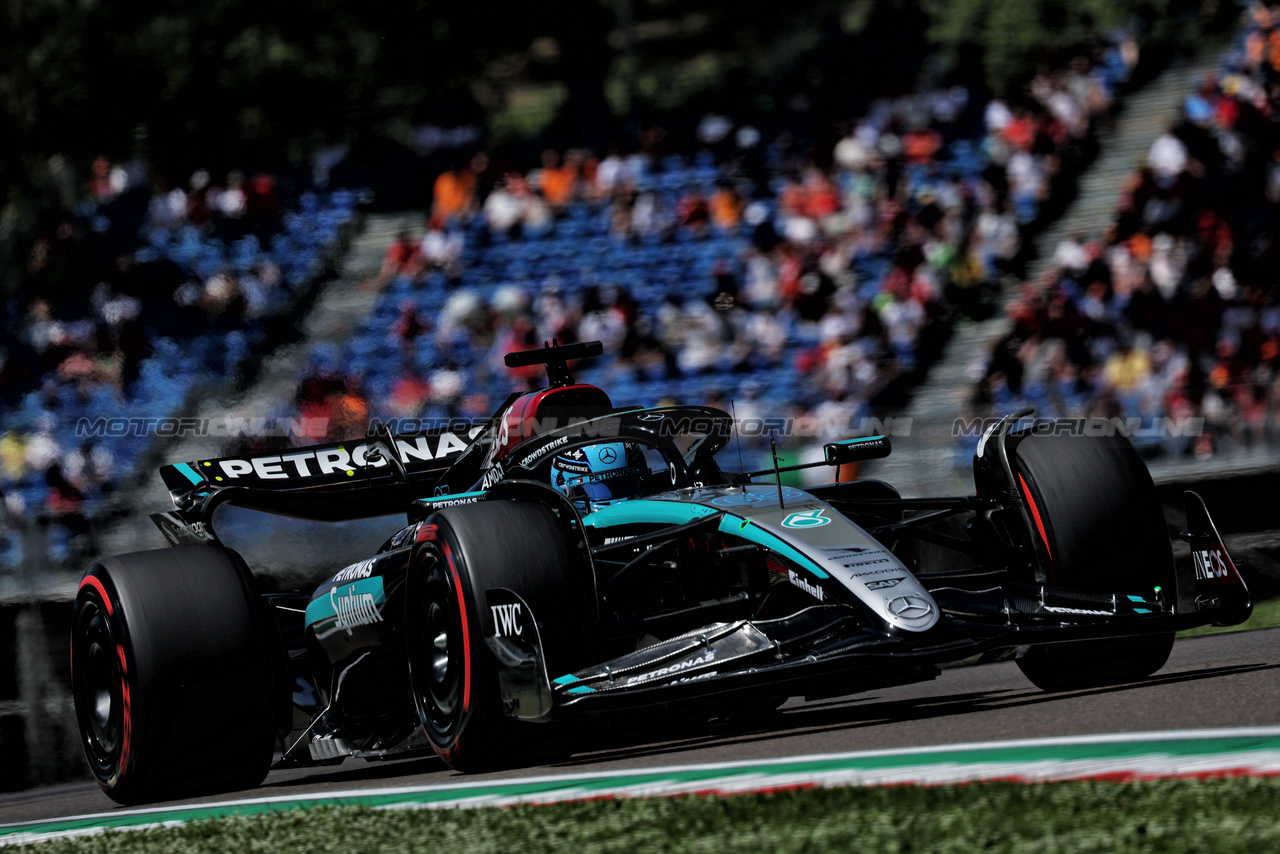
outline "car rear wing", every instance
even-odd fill
[[[189,504],[192,497],[228,487],[248,487],[267,490],[312,490],[336,491],[356,487],[366,487],[377,481],[396,479],[398,473],[382,452],[387,441],[370,438],[321,444],[239,456],[202,459],[162,466],[159,472],[175,505],[180,508]],[[397,455],[414,492],[429,491],[449,468],[485,429],[485,422],[465,424],[390,436]]]

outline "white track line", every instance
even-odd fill
[[[1123,733],[990,741],[907,748],[898,748],[572,773],[423,785],[348,789],[335,792],[305,793],[93,813],[0,825],[0,830],[69,822],[107,820],[201,810],[230,809],[286,803],[312,804],[349,799],[459,792],[460,798],[424,803],[391,804],[384,808],[406,808],[505,805],[512,803],[548,803],[594,797],[646,797],[707,791],[728,793],[808,785],[879,785],[907,782],[932,784],[1002,778],[1032,781],[1130,774],[1140,777],[1195,775],[1230,768],[1249,768],[1253,774],[1280,774],[1280,750],[1237,751],[1199,757],[1151,755],[1112,759],[1059,760],[1007,762],[928,762],[883,769],[838,769],[769,774],[766,769],[775,766],[908,756],[931,757],[962,752],[1239,738],[1280,738],[1280,726]],[[575,786],[517,796],[464,794],[477,789],[606,780],[640,776],[652,778],[641,783],[609,789]],[[102,828],[82,828],[49,834],[20,832],[0,837],[0,845],[95,832]],[[661,778],[692,773],[739,770],[744,773],[691,781]],[[157,827],[183,823],[162,821],[133,827]]]

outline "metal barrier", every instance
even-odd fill
[[[73,590],[61,588],[23,597],[0,600],[0,790],[11,791],[73,779],[88,779],[88,771],[79,740],[70,685],[71,679],[68,640],[70,633]]]

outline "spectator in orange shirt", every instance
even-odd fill
[[[561,166],[559,155],[552,149],[546,149],[541,154],[542,167],[540,171],[539,187],[543,196],[553,209],[559,211],[568,205],[573,199],[578,170],[567,162]]]
[[[368,405],[360,389],[358,380],[349,376],[345,381],[343,391],[332,399],[327,440],[337,441],[362,437],[367,432],[369,421],[369,412]]]
[[[450,169],[440,174],[435,182],[433,190],[433,205],[432,216],[446,222],[455,218],[467,216],[472,212],[474,205],[475,175],[470,169],[465,169],[459,164],[455,163]]]
[[[1274,70],[1280,71],[1280,30],[1277,30],[1274,20],[1269,19],[1264,22],[1259,29],[1254,30],[1247,36],[1245,44],[1246,58],[1246,68],[1251,69],[1267,66]]]
[[[721,229],[731,231],[737,228],[741,220],[743,207],[741,197],[732,186],[724,185],[719,187],[711,197],[709,205],[712,222]]]

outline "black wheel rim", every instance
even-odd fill
[[[432,742],[442,749],[450,747],[457,733],[464,689],[464,645],[458,599],[447,575],[440,568],[441,562],[437,559],[437,565],[411,598],[410,635],[413,652],[411,659],[411,676],[424,729]]]
[[[453,718],[459,703],[461,685],[460,664],[457,660],[461,639],[455,625],[458,619],[450,619],[450,609],[443,603],[433,598],[427,604],[425,643],[426,660],[430,662],[427,679],[432,705],[442,720]]]
[[[83,602],[77,614],[73,644],[73,691],[82,740],[93,771],[100,780],[108,780],[116,773],[125,734],[123,684],[116,638],[113,633],[110,619],[96,598],[88,597]]]

